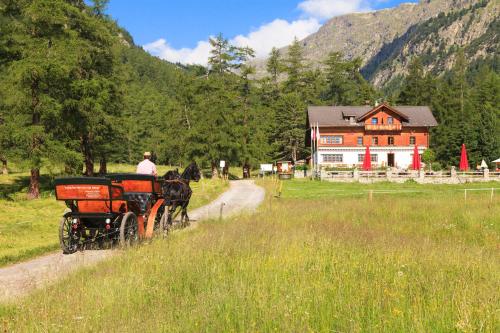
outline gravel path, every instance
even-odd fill
[[[92,251],[88,250],[70,255],[64,255],[60,252],[50,254],[25,262],[2,268],[0,268],[0,301],[8,301],[27,294],[33,290],[70,273],[81,267],[92,265],[119,252],[111,250],[102,250]],[[190,218],[196,221],[211,218],[219,218],[221,213],[221,205],[222,207],[222,217],[225,218],[243,211],[254,211],[263,200],[265,195],[264,189],[256,185],[250,180],[242,180],[240,181],[231,181],[229,190],[220,195],[216,200],[209,204],[189,212]],[[195,222],[192,226],[196,226]]]

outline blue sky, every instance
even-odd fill
[[[242,46],[249,45],[255,49],[258,56],[265,56],[273,46],[281,47],[287,45],[296,36],[301,39],[318,30],[324,21],[334,16],[350,13],[393,7],[403,2],[418,2],[414,0],[250,0],[111,0],[107,12],[132,34],[136,43],[143,46],[149,52],[164,59],[176,62],[205,64],[209,48],[207,39],[221,32],[235,44]]]

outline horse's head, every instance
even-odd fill
[[[183,179],[192,180],[198,182],[201,178],[201,172],[196,163],[197,162],[192,162],[184,171],[182,177]]]
[[[171,170],[165,173],[164,178],[166,180],[173,180],[181,178],[177,168],[176,170]]]

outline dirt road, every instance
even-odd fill
[[[70,273],[78,268],[94,264],[120,252],[111,250],[100,250],[98,251],[88,251],[80,252],[70,255],[64,255],[60,252],[50,254],[25,262],[6,267],[0,269],[0,301],[8,301],[27,294],[33,290]],[[222,208],[222,217],[226,217],[244,211],[256,209],[263,200],[265,195],[264,189],[256,185],[250,180],[232,181],[230,184],[230,189],[223,193],[216,200],[209,204],[194,210],[189,213],[191,219],[198,221],[210,218],[220,218]]]

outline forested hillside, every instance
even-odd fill
[[[414,57],[412,68],[386,96],[365,80],[361,74],[363,59],[346,60],[342,53],[330,53],[320,70],[306,62],[303,44],[296,40],[285,55],[275,48],[267,60],[265,76],[258,80],[251,79],[256,70],[251,65],[254,53],[252,49],[233,46],[221,35],[210,40],[212,50],[208,67],[176,65],[155,58],[136,45],[129,34],[104,13],[107,1],[96,0],[89,6],[82,0],[0,0],[0,148],[0,158],[6,172],[10,162],[31,171],[30,197],[37,197],[41,167],[49,165],[64,166],[66,173],[91,175],[106,172],[106,162],[138,162],[143,151],[153,151],[159,163],[182,165],[193,159],[216,174],[218,161],[222,159],[239,166],[248,163],[253,166],[278,159],[297,160],[307,157],[309,152],[305,147],[305,122],[307,105],[361,105],[386,99],[393,103],[431,105],[440,126],[433,132],[431,144],[438,162],[443,166],[456,164],[459,144],[468,143],[472,164],[483,158],[489,161],[500,157],[499,92],[498,57],[477,58],[473,65],[465,66],[466,52],[458,50],[452,69],[441,75],[424,70],[425,58]]]

